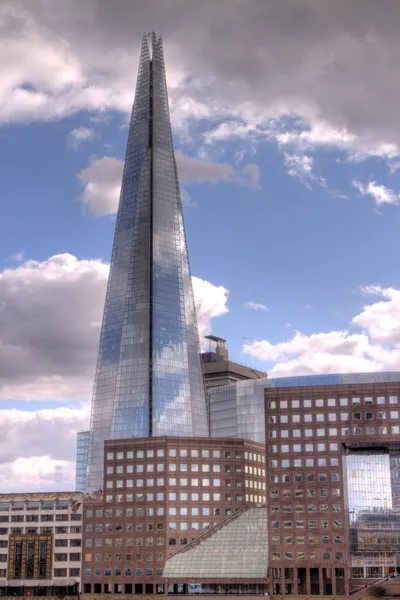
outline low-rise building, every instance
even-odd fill
[[[0,494],[0,595],[26,596],[31,595],[74,595],[80,593],[81,573],[82,512],[83,495],[77,492],[51,492],[47,493],[30,493]]]

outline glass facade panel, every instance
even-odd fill
[[[77,437],[77,446],[76,469],[76,490],[85,493],[87,490],[86,471],[87,473],[88,456],[90,435],[90,431],[84,431],[82,432],[78,432]]]
[[[392,509],[391,466],[390,461],[390,457],[388,453],[373,453],[369,451],[358,452],[352,453],[344,457],[346,495],[348,510],[357,513],[361,511],[385,509]]]

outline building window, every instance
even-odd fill
[[[55,568],[54,571],[54,577],[67,577],[67,569],[65,568]],[[101,573],[101,569],[96,569],[96,575],[100,575]],[[97,571],[100,571],[100,573],[97,573]]]

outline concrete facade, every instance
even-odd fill
[[[0,594],[17,596],[32,595],[78,594],[80,590],[81,578],[82,510],[83,495],[78,492],[50,493],[0,494]]]

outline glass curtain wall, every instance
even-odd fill
[[[164,435],[208,435],[204,386],[200,360],[197,325],[183,221],[182,209],[169,114],[162,41],[152,34],[150,49],[147,36],[143,37],[135,98],[132,112],[104,313],[93,395],[88,458],[87,489],[92,492],[102,487],[104,441],[110,439]]]

